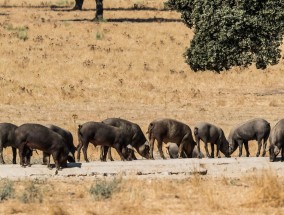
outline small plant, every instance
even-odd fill
[[[144,2],[145,1],[136,1],[133,5],[133,9],[139,10],[140,9],[146,8]]]
[[[20,27],[16,29],[17,33],[17,37],[21,40],[26,41],[28,38],[28,34],[27,27]]]
[[[10,198],[13,198],[14,194],[13,182],[9,180],[8,180],[1,181],[1,185],[3,182],[3,184],[0,188],[0,202],[4,200],[6,200]]]
[[[36,187],[34,182],[31,182],[26,188],[24,192],[20,197],[20,201],[24,203],[33,203],[37,202],[42,203],[43,199],[43,196],[41,190],[37,187]]]
[[[118,187],[121,182],[121,180],[116,178],[109,182],[105,181],[103,181],[97,182],[95,186],[93,184],[91,187],[89,191],[92,196],[97,200],[106,199],[110,198],[114,192],[118,190]]]
[[[28,27],[26,26],[15,27],[11,24],[6,24],[8,25],[4,26],[5,29],[9,31],[15,32],[18,39],[19,38],[21,40],[25,41],[28,40]]]
[[[61,6],[64,7],[62,6],[66,7],[64,6],[68,7],[73,5],[73,1],[65,0],[58,0],[56,3],[57,6]]]
[[[104,36],[103,33],[99,32],[97,32],[96,35],[96,39],[98,40],[102,40]]]

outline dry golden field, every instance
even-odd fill
[[[238,123],[257,117],[263,117],[273,125],[284,116],[284,61],[263,71],[253,67],[246,69],[235,68],[220,74],[210,72],[194,73],[184,62],[183,54],[194,33],[181,22],[179,13],[163,10],[163,0],[104,0],[104,21],[97,23],[92,21],[95,14],[95,1],[86,0],[82,11],[68,11],[75,3],[71,0],[0,0],[0,121],[14,123],[18,125],[28,122],[47,124],[52,123],[70,130],[74,135],[77,144],[76,131],[78,124],[88,121],[100,121],[108,117],[120,117],[138,123],[145,133],[150,122],[156,118],[169,117],[182,121],[193,127],[197,122],[207,121],[222,127],[227,135],[232,127]],[[263,173],[263,180],[253,176],[235,181],[221,177],[215,180],[198,177],[193,177],[188,180],[144,180],[134,179],[124,180],[120,183],[121,189],[109,199],[101,201],[94,200],[88,191],[93,181],[77,180],[36,182],[36,186],[43,190],[43,203],[24,204],[16,197],[0,204],[0,214],[173,214],[284,214],[283,178],[278,178],[271,173]],[[19,188],[15,195],[19,197],[30,181],[15,181],[13,186]],[[90,148],[94,153],[88,153],[92,160],[98,160],[96,149]],[[5,149],[4,154],[8,163],[11,162],[10,149]],[[251,155],[256,154],[256,142],[250,143]],[[134,10],[134,5],[151,9]],[[36,154],[34,159],[40,159]]]

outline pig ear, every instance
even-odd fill
[[[276,145],[274,148],[274,154],[277,155],[278,155],[280,151],[278,147]]]
[[[129,144],[126,146],[126,147],[131,150],[138,153],[134,147]]]
[[[72,153],[70,152],[69,151],[68,156],[74,159],[74,157]]]
[[[133,145],[132,147],[129,143],[127,146],[128,149],[134,150]]]

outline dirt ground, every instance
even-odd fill
[[[83,11],[69,11],[75,2],[67,0],[0,0],[0,121],[14,123],[18,125],[28,122],[47,124],[55,124],[72,131],[77,146],[77,128],[79,124],[89,121],[100,121],[108,117],[121,117],[139,124],[145,134],[149,123],[154,119],[166,117],[176,119],[186,123],[192,127],[199,122],[206,121],[222,127],[227,137],[231,128],[237,124],[256,117],[262,117],[269,121],[272,127],[284,116],[284,62],[282,58],[278,65],[262,70],[256,70],[254,66],[245,69],[237,67],[217,75],[209,71],[198,73],[194,73],[185,62],[183,55],[190,42],[194,32],[181,22],[179,13],[164,10],[163,0],[104,0],[104,22],[92,22],[95,15],[95,1],[84,1]],[[36,164],[29,168],[23,169],[16,165],[11,165],[11,148],[4,149],[4,157],[8,164],[0,167],[1,189],[12,183],[15,189],[14,196],[2,201],[0,192],[0,214],[123,214],[241,214],[284,214],[283,167],[282,162],[269,163],[267,158],[240,158],[204,159],[166,160],[123,162],[118,161],[104,163],[98,162],[98,149],[89,146],[90,164],[83,163],[55,174],[55,170],[51,172],[41,165],[41,154],[34,153],[32,162]],[[109,199],[97,200],[90,193],[91,186],[105,179],[109,181],[122,177],[118,190]],[[252,157],[256,152],[256,141],[251,141],[249,145]],[[27,204],[24,199],[36,199]],[[30,192],[34,198],[24,192]],[[25,177],[17,177],[23,173]],[[31,182],[37,189],[31,187]]]

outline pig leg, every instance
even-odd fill
[[[210,158],[210,155],[208,149],[208,144],[207,140],[204,140],[204,144],[207,157]]]
[[[113,161],[114,161],[113,157],[112,159],[111,148],[110,146],[107,152],[107,154],[108,160]]]
[[[83,146],[82,142],[81,141],[77,147],[77,159],[78,163],[80,160],[80,156],[81,150]]]
[[[217,148],[216,157],[221,158],[220,153],[220,144],[221,146],[220,141],[218,141],[216,145],[217,145]]]
[[[16,164],[17,148],[13,147],[12,146],[13,160],[13,164]]]
[[[122,146],[121,145],[123,144],[121,144],[117,142],[117,144],[116,142],[113,146],[116,150],[120,157],[122,161],[125,161],[126,159],[123,154],[122,151]]]
[[[54,160],[55,166],[57,170],[62,170],[62,168],[60,166],[59,157],[60,159],[60,154],[57,150],[56,152],[52,153],[52,156]]]
[[[106,155],[105,157],[106,151],[104,150],[108,150],[108,147],[106,146],[100,146],[100,161],[105,162],[106,160]]]
[[[211,143],[211,158],[214,158],[214,143]]]
[[[24,160],[24,151],[25,143],[20,143],[19,150],[20,161],[20,165],[23,167],[25,167]]]
[[[88,162],[89,162],[88,158],[87,157],[87,151],[89,143],[90,142],[85,141],[83,145],[83,149],[82,149],[85,161]]]
[[[110,147],[106,146],[101,146],[101,157],[100,158],[102,162],[106,162],[106,159],[108,151]]]
[[[43,165],[47,165],[48,161],[48,158],[49,154],[44,152],[43,153]]]
[[[150,143],[149,141],[150,147],[150,159],[154,160],[153,153],[155,139],[154,138],[150,139]]]
[[[130,157],[132,160],[137,160],[136,156],[135,155],[134,150],[131,150]]]
[[[47,168],[51,170],[52,168],[50,164],[50,154],[46,154],[48,155],[47,158]]]
[[[5,164],[3,157],[3,140],[0,140],[0,164]]]
[[[181,158],[179,159],[183,158],[183,150],[184,152],[183,148],[184,150],[185,140],[182,140],[181,144],[179,145],[178,154],[178,158]]]
[[[26,146],[25,152],[26,164],[29,168],[31,166],[30,161],[32,154],[32,149],[31,149],[27,147]]]
[[[197,134],[195,137],[198,151],[198,158],[202,159],[200,158],[202,158],[200,148],[200,139],[201,138],[197,137]]]
[[[263,144],[263,150],[262,157],[265,157],[266,153],[267,141],[267,140],[269,136],[265,138],[264,137]]]
[[[236,141],[238,142],[239,150],[239,157],[243,156],[242,155],[242,153],[243,141],[241,140]]]
[[[257,152],[256,157],[259,157],[261,148],[262,146],[262,139],[258,139],[257,142],[258,140],[258,148]]]
[[[126,147],[124,147],[123,149],[122,147],[122,152],[127,161],[132,161],[132,159],[131,154],[132,150]]]
[[[162,143],[161,139],[158,139],[158,150],[160,155],[162,159],[166,159],[162,150],[162,146],[163,142]]]
[[[244,141],[244,144],[246,152],[246,157],[249,157],[250,156],[248,144],[248,141]]]

